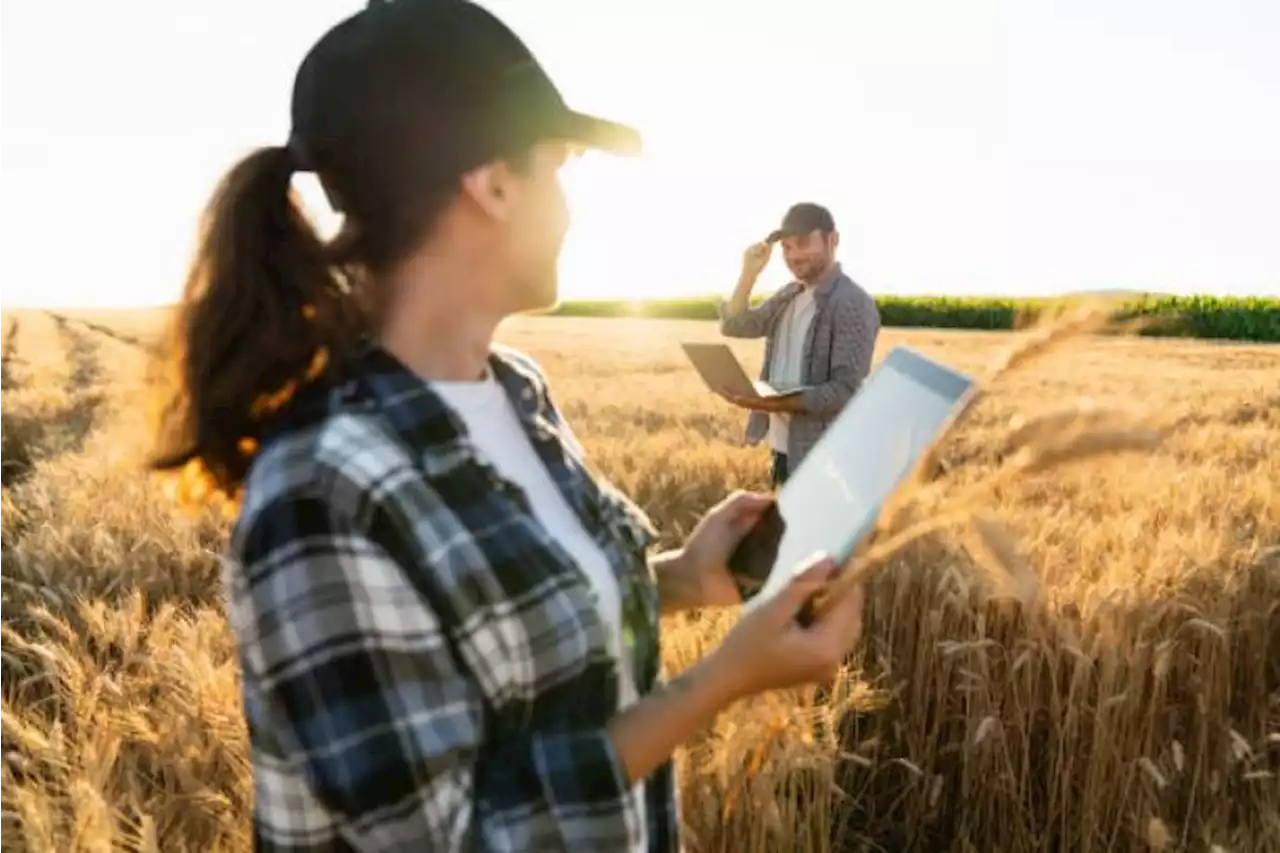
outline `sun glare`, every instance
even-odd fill
[[[647,299],[722,293],[735,282],[744,247],[766,234],[783,209],[777,176],[759,176],[750,193],[743,193],[742,180],[730,169],[703,169],[687,156],[666,156],[660,150],[637,158],[618,158],[592,151],[566,165],[562,175],[572,221],[561,258],[561,289],[565,299]],[[761,283],[762,290],[781,284],[782,265],[775,258]]]

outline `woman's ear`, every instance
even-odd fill
[[[475,168],[463,175],[460,181],[463,196],[468,199],[492,219],[504,222],[510,215],[511,185],[513,176],[509,167],[501,161],[494,161]]]

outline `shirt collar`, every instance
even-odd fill
[[[365,340],[353,353],[348,381],[328,394],[325,405],[326,415],[347,412],[379,413],[396,436],[420,455],[429,471],[447,469],[470,452],[465,425],[431,386],[388,351],[373,341]],[[494,351],[488,357],[489,368],[527,427],[540,428],[546,423],[547,397],[541,378],[515,360]]]
[[[813,285],[812,289],[815,296],[820,298],[828,295],[842,275],[842,269],[840,263],[836,261],[827,273]]]

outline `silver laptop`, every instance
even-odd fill
[[[681,346],[704,382],[712,391],[742,397],[758,396],[763,397],[785,396],[798,390],[780,390],[761,380],[751,380],[728,345],[721,343],[700,343],[684,342]]]

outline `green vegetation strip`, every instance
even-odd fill
[[[1140,296],[1117,300],[1117,320],[1143,319],[1140,335],[1280,342],[1280,297]],[[1034,322],[1041,312],[1060,307],[1071,299],[1034,299],[931,297],[877,297],[877,302],[885,327],[923,327],[980,330],[1005,330],[1022,328]],[[717,299],[708,297],[678,299],[631,301],[571,301],[561,304],[554,313],[559,316],[584,317],[638,317],[660,319],[715,320]]]

